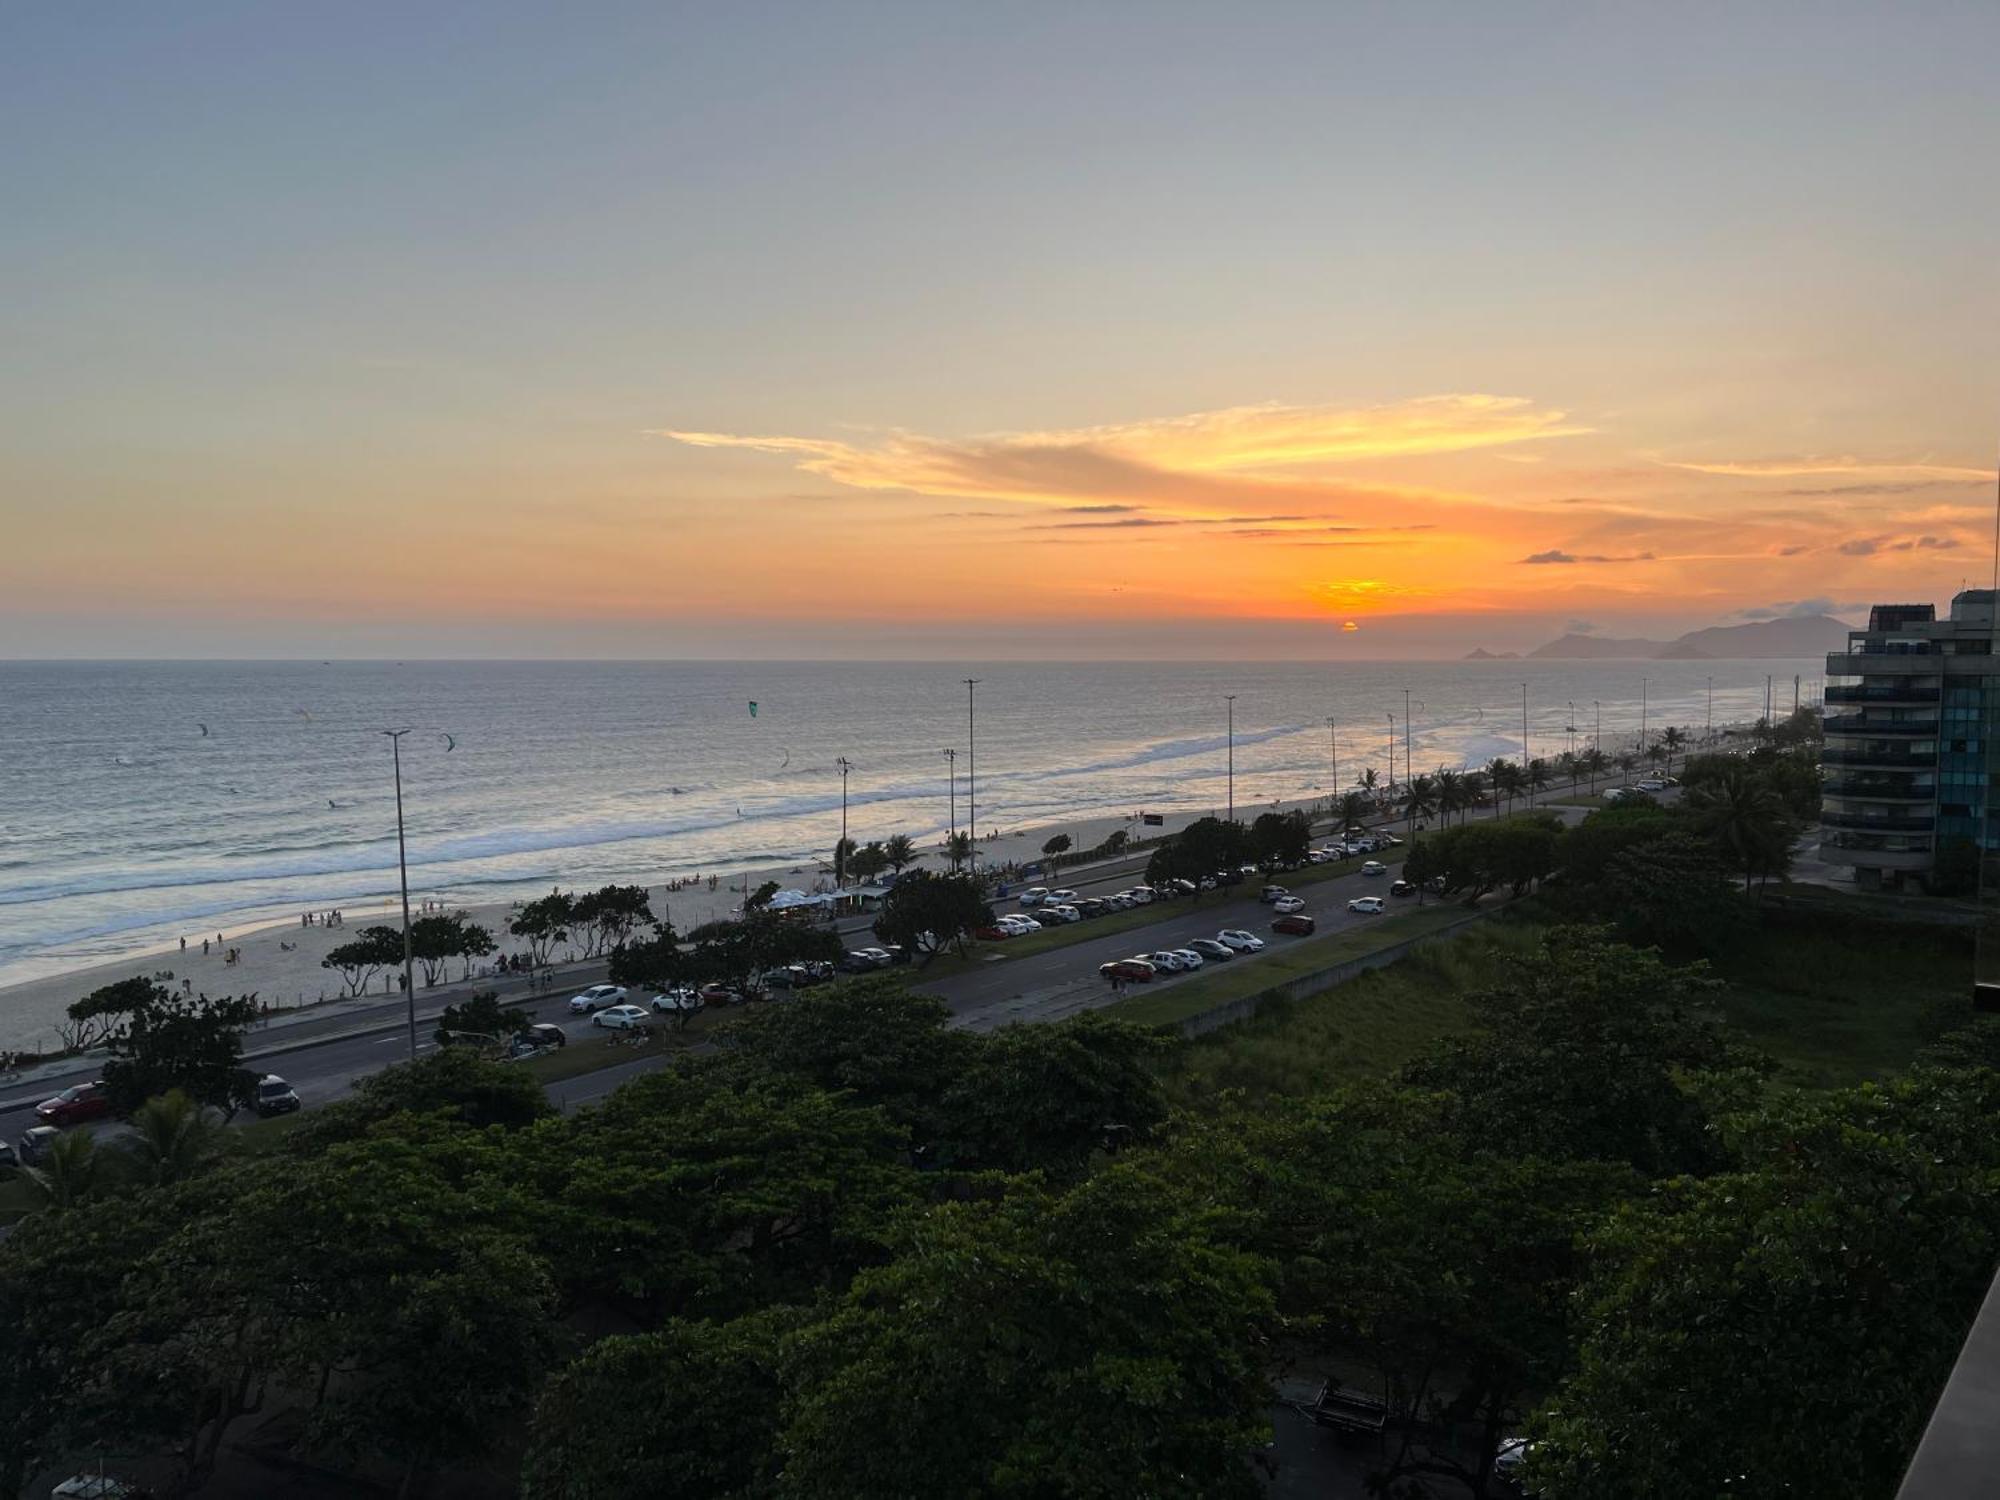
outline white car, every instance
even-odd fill
[[[1024,935],[1039,930],[1039,924],[1031,919],[1019,914],[1008,914],[997,917],[995,925],[1002,930],[1017,935]]]
[[[596,1012],[591,1019],[591,1025],[613,1029],[628,1029],[645,1025],[649,1013],[639,1005],[621,1004]]]
[[[1350,899],[1347,905],[1348,912],[1363,914],[1381,914],[1385,909],[1384,899],[1378,897],[1369,896]]]
[[[651,1010],[660,1014],[678,1014],[699,1012],[703,1007],[703,1003],[694,989],[682,986],[653,995],[648,1002]]]
[[[1215,939],[1238,953],[1252,953],[1260,951],[1265,947],[1264,940],[1247,931],[1236,929],[1218,931]]]
[[[1136,903],[1142,905],[1152,903],[1157,897],[1157,892],[1150,886],[1141,885],[1133,888],[1127,893],[1134,898]]]
[[[1139,955],[1160,970],[1171,973],[1179,973],[1188,967],[1176,952],[1169,950],[1162,950],[1155,952]]]
[[[628,996],[625,987],[608,984],[600,984],[588,988],[572,997],[568,1003],[569,1013],[578,1015],[587,1014],[623,1003]]]
[[[1184,969],[1190,971],[1203,967],[1205,961],[1203,955],[1192,947],[1186,947],[1170,950],[1181,960]]]
[[[1053,890],[1047,894],[1046,901],[1050,904],[1069,904],[1074,903],[1080,899],[1078,891],[1066,888]]]
[[[1304,900],[1297,896],[1289,894],[1278,898],[1272,904],[1273,911],[1280,915],[1290,914],[1304,911],[1306,904]]]
[[[1083,920],[1082,915],[1077,907],[1066,904],[1052,904],[1042,908],[1042,918],[1054,917],[1059,923],[1073,923]]]
[[[1031,909],[1045,903],[1049,896],[1048,888],[1034,887],[1022,892],[1018,898],[1020,906],[1024,909]]]
[[[1379,861],[1370,860],[1361,865],[1360,874],[1365,877],[1370,876],[1381,876],[1387,873],[1387,866]]]
[[[1668,782],[1662,778],[1648,777],[1635,782],[1636,789],[1642,792],[1651,793],[1658,793],[1667,789]]]

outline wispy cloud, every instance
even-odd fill
[[[1856,538],[1840,543],[1836,549],[1841,554],[1851,556],[1866,556],[1889,552],[1909,552],[1915,550],[1954,550],[1960,545],[1957,539],[1926,534],[1916,537],[1879,536],[1870,538]]]
[[[1657,560],[1654,553],[1646,552],[1618,556],[1598,554],[1575,554],[1559,549],[1550,549],[1519,559],[1522,564],[1542,565],[1609,564]]]
[[[1527,398],[1453,393],[1370,407],[1256,405],[1127,424],[1013,433],[957,441],[895,431],[872,446],[805,436],[732,434],[671,428],[652,433],[703,448],[737,448],[783,455],[805,470],[854,488],[911,490],[931,495],[1002,498],[1046,504],[1147,502],[1233,515],[1261,496],[1266,504],[1302,471],[1348,462],[1493,448],[1589,432],[1562,411],[1539,406]]]
[[[1119,519],[1094,521],[1071,521],[1035,524],[1022,528],[1028,531],[1057,531],[1102,530],[1168,527],[1186,524],[1174,519],[1151,517],[1127,517]]]
[[[1931,481],[1943,483],[1994,482],[1994,470],[1932,463],[1928,461],[1871,461],[1844,454],[1840,456],[1809,456],[1760,460],[1675,460],[1656,457],[1654,461],[1668,468],[1713,475],[1760,478],[1817,475],[1854,475],[1882,481]]]

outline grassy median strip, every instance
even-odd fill
[[[999,961],[1029,957],[1098,937],[1144,928],[1167,918],[1261,891],[1263,884],[1276,883],[1294,892],[1360,870],[1362,857],[1260,877],[1245,877],[1243,884],[1216,892],[1206,892],[1192,905],[1188,899],[1161,901],[1039,931],[1002,942],[977,944],[965,960],[945,953],[918,971],[920,982],[930,982]],[[1408,849],[1394,848],[1370,857],[1393,869],[1400,865]]]
[[[1276,939],[1281,947],[1247,961],[1238,959],[1208,966],[1195,978],[1170,982],[1153,992],[1133,995],[1106,1008],[1104,1014],[1143,1025],[1166,1026],[1301,977],[1448,927],[1469,915],[1463,904],[1451,903],[1412,908],[1338,933],[1296,941]]]

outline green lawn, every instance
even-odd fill
[[[1968,1018],[1972,964],[1969,935],[1851,923],[1837,918],[1772,921],[1751,943],[1716,967],[1726,984],[1719,1006],[1726,1019],[1781,1064],[1777,1082],[1807,1087],[1837,1087],[1887,1076],[1906,1067],[1918,1049]]]
[[[1270,938],[1277,948],[1251,962],[1230,961],[1207,966],[1198,977],[1173,983],[1157,991],[1137,993],[1108,1007],[1105,1014],[1144,1025],[1170,1025],[1197,1014],[1274,987],[1300,976],[1322,970],[1462,920],[1467,914],[1463,905],[1435,903],[1409,908],[1340,932],[1304,939]]]

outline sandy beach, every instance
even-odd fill
[[[153,976],[177,988],[187,981],[195,992],[211,996],[254,995],[278,1012],[313,1010],[341,1002],[343,990],[339,974],[320,964],[326,953],[372,924],[399,925],[399,907],[343,907],[341,926],[305,925],[295,916],[286,921],[188,934],[186,950],[168,949],[68,971],[0,988],[0,1046],[46,1053],[59,1048],[58,1032],[68,1005],[103,986],[135,976]],[[826,876],[815,867],[795,865],[719,875],[712,890],[707,877],[674,890],[663,880],[648,884],[653,912],[683,931],[738,913],[745,892],[773,879],[783,887],[809,890]],[[1121,827],[1134,838],[1173,833],[1210,810],[1166,814],[1163,827],[1141,826],[1136,814],[1101,816],[1030,828],[991,830],[980,842],[981,867],[1023,865],[1042,859],[1042,846],[1057,834],[1068,834],[1076,851],[1091,849]],[[412,917],[420,915],[424,901],[441,902],[444,910],[463,913],[495,934],[501,958],[526,949],[505,931],[521,900],[469,905],[425,891],[411,891]],[[1313,798],[1238,807],[1245,818],[1274,807],[1315,806]],[[394,993],[395,975],[377,975],[372,995]],[[939,868],[941,856],[931,850],[918,858],[916,868]],[[239,954],[236,964],[225,962],[231,948]],[[460,966],[453,964],[449,977],[457,980]]]

